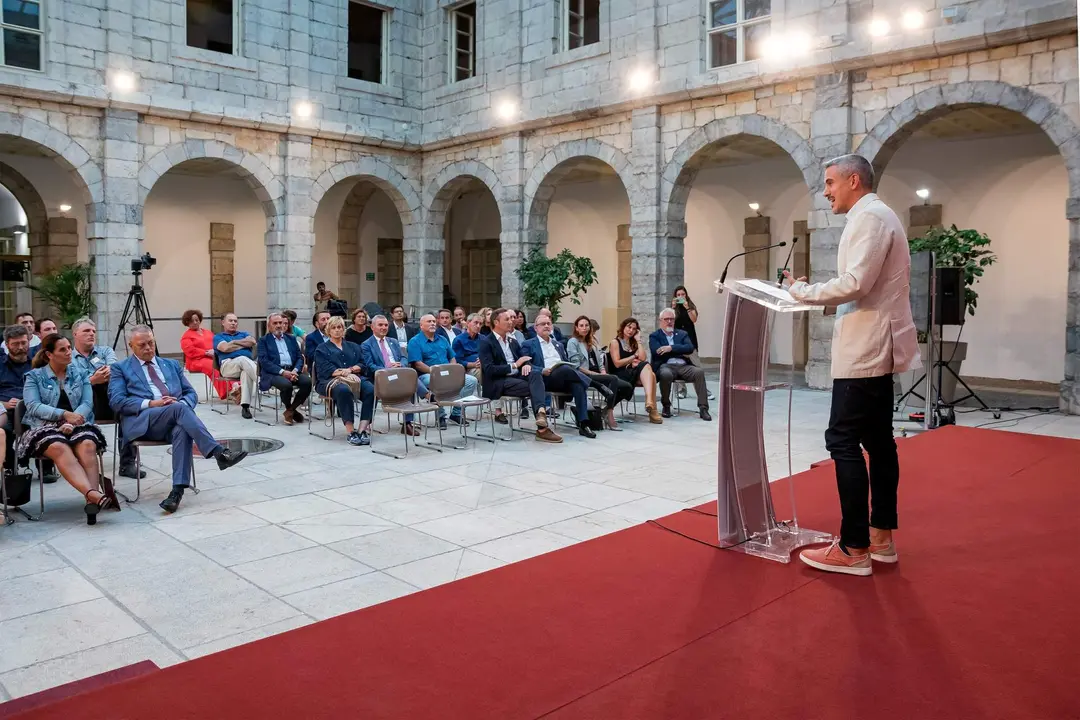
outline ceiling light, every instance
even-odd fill
[[[917,10],[910,10],[905,12],[902,18],[902,25],[904,29],[911,30],[917,29],[923,26],[925,19],[925,13]]]
[[[882,37],[889,33],[891,28],[889,22],[886,20],[878,18],[873,20],[870,24],[869,28],[870,34],[874,37]]]
[[[501,120],[509,122],[513,120],[517,117],[518,111],[518,106],[513,100],[502,100],[496,108],[497,115]]]
[[[112,74],[110,83],[112,90],[116,92],[127,93],[135,90],[136,82],[135,77],[132,73],[125,71],[117,71]]]
[[[69,204],[64,203],[59,206],[59,210],[64,213],[68,212],[71,210],[72,206]]]
[[[313,115],[314,109],[311,103],[306,101],[301,101],[296,104],[294,112],[298,118],[308,118]]]

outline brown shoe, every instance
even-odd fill
[[[537,429],[546,429],[548,425],[545,408],[540,408],[535,412],[536,422]],[[561,438],[557,441],[561,442]]]
[[[283,414],[283,420],[284,424],[289,425],[293,425],[295,421],[295,414],[294,410],[290,409],[286,409]]]
[[[241,388],[239,384],[237,384],[230,390],[228,396],[231,401],[235,404],[239,404],[241,397]]]
[[[544,427],[536,431],[536,440],[549,443],[563,443],[563,438],[552,430],[550,428]]]
[[[654,424],[662,424],[663,420],[662,416],[658,413],[655,406],[646,406],[646,409],[650,422]]]

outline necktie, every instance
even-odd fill
[[[385,338],[382,338],[379,343],[381,352],[384,360],[384,367],[389,368],[391,362],[385,340]]]
[[[144,363],[151,381],[158,390],[163,398],[169,396],[169,392],[167,387],[158,373],[156,368],[152,362],[148,361]]]

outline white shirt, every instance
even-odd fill
[[[282,368],[281,372],[284,373],[291,370],[293,362],[286,343],[283,336],[274,335],[275,341],[279,354],[279,364]]]
[[[506,362],[511,366],[511,374],[517,374],[519,369],[514,366],[515,361],[513,357],[513,354],[508,341],[496,333],[493,333],[500,344],[502,348]]]
[[[442,327],[440,326],[439,330],[447,337],[452,346],[453,341],[459,333],[452,326],[448,327]]]
[[[537,336],[543,356],[545,369],[549,369],[562,360],[554,343],[549,340],[545,340]]]
[[[396,336],[400,344],[406,344],[408,340],[406,326],[403,324],[399,326],[395,323],[393,327]]]

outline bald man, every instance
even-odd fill
[[[437,320],[433,314],[425,314],[420,321],[420,333],[412,337],[408,342],[407,362],[418,372],[419,391],[422,396],[427,394],[428,383],[432,365],[457,364],[453,352],[444,334],[437,332]],[[478,385],[477,379],[466,372],[464,386],[458,398],[462,398],[474,395]],[[449,417],[450,421],[462,426],[468,425],[467,420],[463,417],[461,407],[455,407]],[[446,408],[440,410],[440,427],[445,429],[447,425]]]

